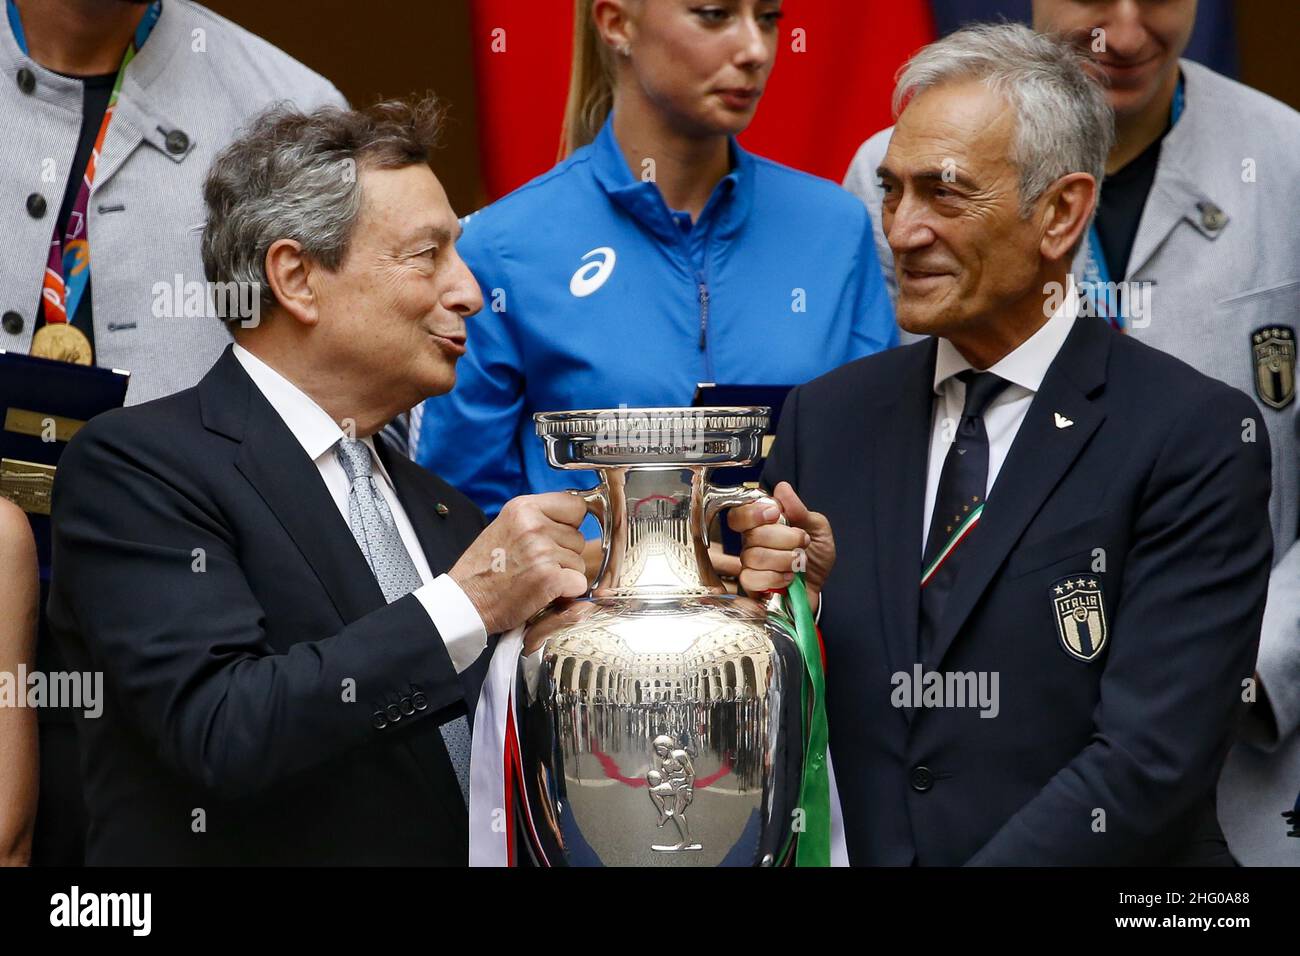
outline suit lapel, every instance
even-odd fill
[[[925,346],[915,348],[911,364],[902,376],[903,384],[895,400],[874,412],[877,439],[872,450],[879,465],[871,507],[875,516],[877,568],[884,640],[891,673],[911,670],[917,644],[925,492],[933,403],[933,374],[937,342],[931,338]]]
[[[127,68],[119,101],[106,135],[103,150],[97,164],[94,187],[98,190],[108,183],[136,150],[146,143],[152,145],[159,155],[181,165],[194,151],[197,141],[192,128],[184,131],[175,120],[175,71],[168,75],[167,70],[178,50],[190,51],[192,39],[186,27],[183,11],[164,3],[159,19],[148,39]],[[168,148],[169,134],[174,136]],[[181,70],[186,67],[178,60]]]
[[[1184,220],[1209,240],[1217,239],[1227,219],[1220,206],[1199,189],[1179,176],[1174,170],[1158,174],[1144,208],[1127,267],[1127,276],[1137,276],[1164,243],[1176,226]],[[1222,216],[1221,221],[1210,217],[1212,212]]]
[[[398,498],[410,521],[434,576],[447,572],[459,557],[460,553],[449,527],[448,518],[437,513],[436,490],[428,474],[418,465],[392,450],[383,439],[381,434],[375,434],[376,449],[393,482]]]
[[[1161,145],[1155,178],[1143,210],[1128,262],[1126,277],[1137,277],[1164,244],[1173,230],[1184,220],[1210,241],[1217,239],[1230,218],[1222,202],[1204,192],[1197,183],[1213,182],[1215,177],[1198,168],[1203,151],[1198,151],[1195,144],[1220,134],[1215,109],[1204,99],[1211,93],[1201,84],[1203,67],[1183,61],[1182,70],[1185,86],[1185,108],[1179,121],[1166,135]]]
[[[964,547],[969,548],[946,604],[927,666],[937,668],[956,636],[1024,530],[1069,469],[1105,417],[1104,408],[1090,397],[1103,385],[1111,332],[1102,319],[1080,317],[1051,365],[1023,421],[988,499],[976,532]],[[1056,414],[1073,423],[1061,428]]]
[[[234,463],[287,532],[320,581],[344,622],[351,622],[384,605],[383,593],[317,470],[281,418],[249,378],[229,347],[199,386],[204,424],[241,442]]]
[[[198,387],[204,426],[240,442],[234,463],[285,529],[321,583],[342,620],[348,624],[386,605],[377,581],[313,463],[278,414],[252,382],[229,347]],[[408,471],[419,466],[395,460],[378,437],[375,444],[436,574],[449,553],[446,534],[437,532],[438,517],[428,496],[408,492],[421,477]],[[434,723],[424,725],[424,732],[400,737],[402,748],[443,797],[449,823],[463,830],[467,825],[464,808],[451,763]]]

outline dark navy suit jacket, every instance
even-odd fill
[[[1178,361],[1115,332],[1099,319],[1080,317],[1049,369],[986,502],[923,670],[998,677],[998,715],[982,718],[978,706],[899,707],[895,693],[916,663],[923,510],[932,414],[935,343],[932,339],[858,360],[791,392],[763,481],[769,487],[788,479],[809,507],[828,516],[839,554],[826,588],[821,628],[826,646],[830,743],[853,864],[1085,865],[1231,862],[1214,816],[1214,788],[1254,664],[1271,560],[1269,444],[1263,421],[1249,398]],[[1084,621],[1061,621],[1056,599],[1078,580],[1101,592],[1101,611],[1084,611]],[[1091,628],[1085,644],[1072,627]]]
[[[97,417],[74,438],[61,461],[54,491],[51,628],[75,668],[103,671],[106,699],[102,717],[78,720],[89,825],[87,859],[90,864],[467,864],[467,811],[437,725],[476,701],[475,667],[458,676],[434,624],[414,594],[388,604],[316,467],[228,349],[194,389]],[[435,575],[447,570],[484,526],[480,510],[444,482],[377,441],[377,448]]]

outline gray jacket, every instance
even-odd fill
[[[1300,508],[1300,401],[1291,396],[1280,409],[1264,402],[1257,376],[1254,334],[1262,328],[1285,327],[1294,343],[1300,330],[1300,230],[1294,223],[1300,204],[1300,115],[1281,102],[1184,59],[1185,110],[1162,144],[1155,180],[1140,222],[1124,279],[1153,282],[1150,315],[1133,322],[1129,334],[1254,397],[1272,442],[1274,565],[1257,666],[1272,711],[1253,707],[1219,783],[1219,816],[1231,848],[1241,862],[1252,865],[1300,865],[1300,838],[1289,838],[1283,814],[1295,805],[1300,787],[1300,546],[1296,545]],[[875,171],[885,154],[892,128],[867,139],[854,158],[843,184],[868,205],[891,297],[897,295],[892,256],[881,227],[881,195]],[[1085,242],[1072,268],[1083,276],[1088,250]],[[1294,397],[1294,359],[1289,390]]]
[[[115,115],[107,134],[88,211],[92,274],[91,288],[97,364],[131,371],[127,403],[139,403],[195,385],[231,340],[224,326],[207,308],[198,316],[194,297],[186,318],[186,284],[205,282],[198,245],[203,221],[202,181],[214,157],[250,117],[275,101],[288,100],[305,109],[346,102],[330,83],[258,37],[189,0],[164,0],[161,16],[149,38],[127,70]],[[5,147],[0,152],[0,182],[4,183],[0,235],[0,349],[29,351],[51,233],[77,143],[82,113],[82,82],[48,71],[22,53],[6,22],[0,22],[0,129],[5,130]],[[38,219],[28,213],[28,196],[43,196],[46,212]]]

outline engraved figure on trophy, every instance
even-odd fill
[[[654,739],[655,760],[659,763],[658,769],[651,769],[646,775],[646,782],[650,787],[650,799],[659,811],[659,827],[661,831],[670,819],[677,828],[677,843],[670,845],[654,844],[649,848],[662,853],[675,853],[692,849],[703,849],[703,844],[690,842],[690,826],[686,819],[686,810],[695,796],[695,768],[686,750],[676,746],[676,741],[666,734],[661,734]]]
[[[702,850],[702,844],[690,842],[689,825],[684,813],[693,800],[695,773],[690,756],[686,750],[678,747],[670,735],[658,735],[652,743],[658,766],[646,774],[650,797],[659,812],[658,828],[663,828],[671,818],[680,836],[676,845],[652,845],[651,849],[660,852],[672,852]]]

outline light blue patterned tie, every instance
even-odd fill
[[[376,577],[386,601],[390,603],[410,593],[424,583],[402,540],[388,505],[377,486],[369,447],[361,440],[342,438],[335,447],[337,457],[350,483],[348,500],[350,528],[356,541]],[[461,717],[439,726],[462,792],[468,802],[471,743],[467,717]]]

